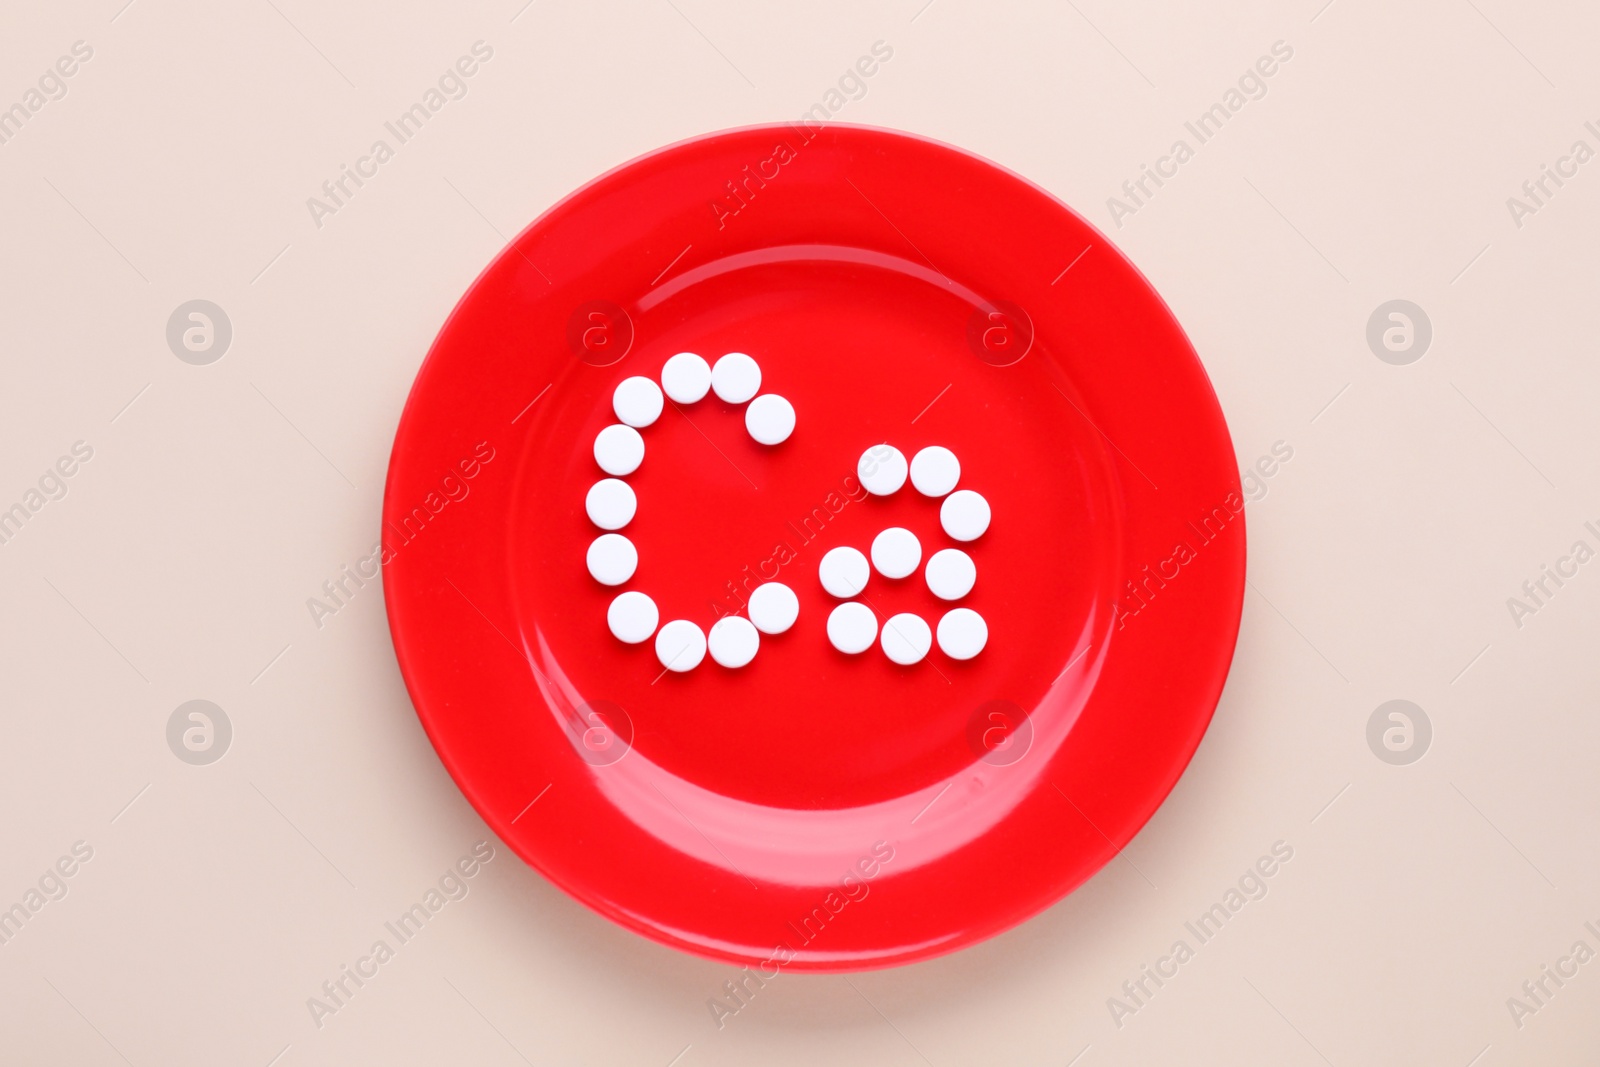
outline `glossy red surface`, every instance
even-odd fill
[[[878,129],[769,126],[712,135],[649,154],[588,184],[534,223],[483,273],[446,323],[419,374],[397,432],[384,504],[385,590],[397,657],[422,723],[463,793],[512,849],[574,897],[624,926],[677,948],[741,963],[843,971],[905,963],[967,946],[1032,916],[1090,877],[1146,822],[1180,775],[1209,722],[1234,649],[1243,591],[1245,535],[1234,454],[1214,393],[1189,343],[1158,295],[1102,235],[1043,191],[986,161],[937,143]],[[628,588],[649,592],[663,613],[708,627],[754,576],[782,580],[800,595],[800,620],[740,671],[712,664],[663,676],[650,645],[622,646],[605,627],[610,590],[587,575],[584,493],[601,476],[590,450],[623,377],[649,375],[676,351],[747,351],[798,412],[794,436],[772,449],[750,440],[739,409],[710,396],[645,428],[646,460],[633,476],[639,516],[624,530],[642,557]],[[884,526],[909,526],[930,553],[953,544],[938,527],[938,505],[911,490],[868,500],[853,477],[857,456],[881,440],[906,452],[942,443],[962,460],[961,486],[983,492],[994,509],[990,532],[969,546],[979,580],[965,602],[989,621],[989,647],[968,663],[933,652],[911,668],[831,649],[816,563],[835,544],[866,548]],[[943,610],[919,574],[895,583],[875,574],[864,596],[880,616],[913,610],[934,625]]]

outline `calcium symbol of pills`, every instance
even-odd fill
[[[780,446],[795,431],[795,407],[781,395],[760,392],[762,373],[756,361],[745,353],[727,353],[712,366],[696,353],[682,352],[665,361],[659,383],[642,375],[625,378],[612,393],[616,423],[602,429],[594,442],[594,459],[607,476],[589,487],[584,511],[601,532],[586,549],[586,564],[593,579],[610,588],[628,583],[637,569],[639,553],[632,541],[619,531],[633,521],[639,502],[625,479],[641,465],[646,450],[642,432],[660,419],[666,397],[678,404],[694,404],[711,392],[726,403],[745,406],[746,431],[762,446]],[[843,654],[859,654],[876,642],[890,661],[906,667],[924,659],[935,641],[949,658],[966,661],[981,652],[987,641],[987,624],[977,612],[958,606],[944,613],[935,628],[913,613],[894,614],[879,627],[874,610],[858,599],[874,570],[891,581],[906,579],[923,565],[923,548],[915,532],[891,526],[872,539],[869,556],[850,546],[834,547],[820,560],[819,577],[826,592],[840,601],[827,618],[827,640]],[[611,600],[607,613],[607,626],[620,642],[638,645],[653,638],[656,655],[664,670],[679,673],[695,669],[707,656],[726,669],[744,668],[759,652],[761,636],[785,633],[797,621],[800,601],[793,590],[781,582],[765,582],[751,593],[745,618],[734,614],[721,618],[706,632],[687,618],[662,622],[656,602],[640,590],[624,590]],[[909,479],[918,493],[940,503],[940,526],[952,540],[964,543],[980,538],[990,525],[990,505],[972,490],[954,491],[960,477],[960,462],[951,450],[936,445],[920,450],[910,461],[895,447],[881,443],[865,450],[856,471],[866,491],[876,496],[892,496]],[[942,548],[927,559],[923,578],[941,601],[958,601],[968,594],[976,581],[975,561],[961,548]]]

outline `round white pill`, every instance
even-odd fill
[[[620,585],[632,577],[637,567],[638,557],[636,548],[628,538],[620,534],[606,533],[595,539],[587,550],[586,561],[589,572],[599,582],[608,586]]]
[[[661,374],[661,384],[667,396],[677,403],[685,404],[694,403],[703,398],[711,387],[712,375],[711,367],[701,356],[690,352],[681,352],[669,358],[664,365]]]
[[[758,630],[767,634],[780,634],[790,629],[798,617],[799,603],[797,596],[788,586],[777,582],[768,582],[758,587],[752,592],[747,606],[750,620]]]
[[[937,624],[937,639],[941,650],[953,660],[968,660],[979,654],[986,645],[988,634],[986,622],[978,613],[966,608],[956,608],[946,613]]]
[[[887,578],[896,579],[907,577],[916,570],[921,560],[921,546],[915,535],[907,528],[893,527],[884,530],[875,537],[871,546],[871,558],[874,567]]]
[[[938,598],[949,601],[958,600],[967,595],[976,583],[976,565],[968,554],[958,549],[944,549],[935,553],[929,560],[924,573],[928,587]]]
[[[793,406],[784,398],[775,394],[765,394],[755,398],[746,409],[745,418],[746,427],[752,438],[764,445],[775,445],[783,442],[791,435],[795,427],[796,418]]]
[[[643,593],[635,591],[626,591],[614,598],[607,611],[607,621],[609,629],[616,638],[625,643],[636,644],[644,642],[655,632],[659,619],[658,609],[652,599]]]
[[[889,444],[877,444],[866,450],[858,461],[857,474],[864,487],[873,495],[886,496],[899,490],[907,479],[908,465],[903,453]]]
[[[597,482],[589,489],[585,501],[586,512],[591,521],[602,530],[614,531],[626,526],[636,514],[637,500],[635,493],[626,482],[613,478],[608,478]]]
[[[829,550],[819,563],[819,576],[823,586],[830,595],[842,599],[852,598],[863,590],[870,575],[870,568],[866,556],[854,548],[842,546]]]
[[[933,642],[933,634],[928,624],[919,616],[909,613],[901,613],[891,617],[884,623],[879,643],[887,657],[897,665],[910,665],[919,662],[928,654]]]
[[[941,446],[932,446],[921,449],[910,462],[910,478],[915,488],[923,495],[936,498],[945,496],[953,490],[960,477],[960,463],[953,452]]]
[[[661,389],[652,379],[641,376],[632,376],[620,383],[614,392],[613,401],[614,412],[621,422],[636,428],[646,427],[654,423],[662,413],[664,402]]]
[[[719,665],[729,668],[740,668],[748,664],[755,656],[759,647],[759,631],[750,621],[740,616],[725,616],[717,621],[710,629],[707,640],[710,655]]]
[[[849,654],[861,653],[871,646],[877,634],[876,618],[870,608],[859,602],[847,602],[834,608],[827,621],[827,632],[830,643],[839,651]]]
[[[760,388],[761,372],[757,362],[747,354],[735,352],[724,355],[718,360],[711,371],[711,387],[719,398],[729,403],[742,404],[754,397]]]
[[[983,496],[971,490],[959,490],[946,497],[940,508],[940,522],[946,533],[955,540],[965,542],[974,540],[983,534],[989,526],[991,517],[990,506]]]
[[[621,424],[614,424],[604,428],[596,437],[593,450],[596,463],[608,474],[621,477],[630,474],[638,468],[644,456],[644,440],[635,428]]]
[[[676,672],[686,672],[699,665],[704,658],[707,648],[706,636],[697,625],[689,621],[680,619],[668,622],[656,633],[655,650],[658,660],[665,669]]]

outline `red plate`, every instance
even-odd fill
[[[572,896],[627,928],[686,951],[766,969],[852,970],[906,963],[965,947],[1031,917],[1087,879],[1139,830],[1174,785],[1209,723],[1233,654],[1243,594],[1245,539],[1239,479],[1225,421],[1197,356],[1160,297],[1106,238],[1042,190],[984,160],[929,140],[867,128],[768,126],[705,136],[642,157],[586,185],[530,226],[483,273],[446,323],[418,376],[397,432],[384,501],[385,588],[396,653],[419,716],[447,768],[484,819],[519,855]],[[741,409],[710,396],[643,429],[647,456],[635,475],[638,574],[622,588],[648,591],[663,614],[707,627],[759,581],[777,577],[800,595],[800,620],[738,671],[713,664],[663,676],[651,644],[621,645],[606,628],[610,590],[587,574],[585,492],[601,476],[591,450],[623,377],[657,376],[666,357],[746,351],[799,414],[793,437],[770,449],[748,437]],[[908,526],[931,552],[954,544],[940,530],[937,504],[912,490],[867,499],[853,473],[863,450],[885,440],[906,453],[944,444],[961,458],[961,482],[991,502],[993,526],[968,548],[979,574],[966,605],[988,620],[988,648],[966,663],[934,650],[911,668],[893,665],[878,648],[848,657],[828,645],[818,559],[836,544],[866,549],[879,529]],[[865,595],[880,617],[910,611],[935,624],[943,609],[918,574],[896,583],[874,574]]]

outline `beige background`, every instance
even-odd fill
[[[1519,1028],[1505,1002],[1600,922],[1595,711],[1600,565],[1588,565],[1518,629],[1505,603],[1599,519],[1593,345],[1600,162],[1589,163],[1519,229],[1505,203],[1600,118],[1592,5],[1478,0],[1018,4],[950,0],[774,5],[681,0],[317,4],[304,0],[72,0],[0,13],[0,106],[15,102],[78,39],[95,55],[0,151],[0,508],[12,505],[79,439],[94,456],[0,552],[5,743],[0,749],[0,908],[17,901],[78,840],[94,853],[0,953],[0,1039],[6,1063],[324,1065],[356,1063],[883,1064],[1578,1064],[1600,1053],[1600,963],[1589,963]],[[486,831],[432,755],[400,684],[376,586],[317,630],[304,601],[372,543],[392,429],[423,351],[464,288],[509,236],[581,182],[648,149],[708,130],[800,115],[877,39],[895,55],[838,117],[929,134],[988,156],[1043,185],[1110,233],[1169,300],[1210,370],[1245,464],[1283,440],[1295,451],[1250,510],[1250,585],[1236,663],[1212,729],[1173,796],[1117,863],[1025,927],[951,958],[848,978],[783,975],[719,1031],[705,1006],[731,972],[626,934],[556,892],[506,851],[320,1030],[305,1003]],[[480,38],[495,57],[344,209],[315,228],[304,202]],[[1119,1029],[1106,1004],[1280,838],[1295,855],[1255,901]],[[1137,213],[1113,230],[1105,202],[1280,39],[1294,59]],[[1433,721],[1432,749],[1410,767],[1380,763],[1364,739],[1371,711],[1390,698],[1415,700]],[[174,707],[199,697],[223,706],[235,731],[225,758],[200,768],[175,759],[163,732]],[[191,367],[167,350],[166,318],[193,297],[223,306],[235,336],[219,363]],[[1391,367],[1366,347],[1367,316],[1393,297],[1424,307],[1435,337],[1419,363]]]

